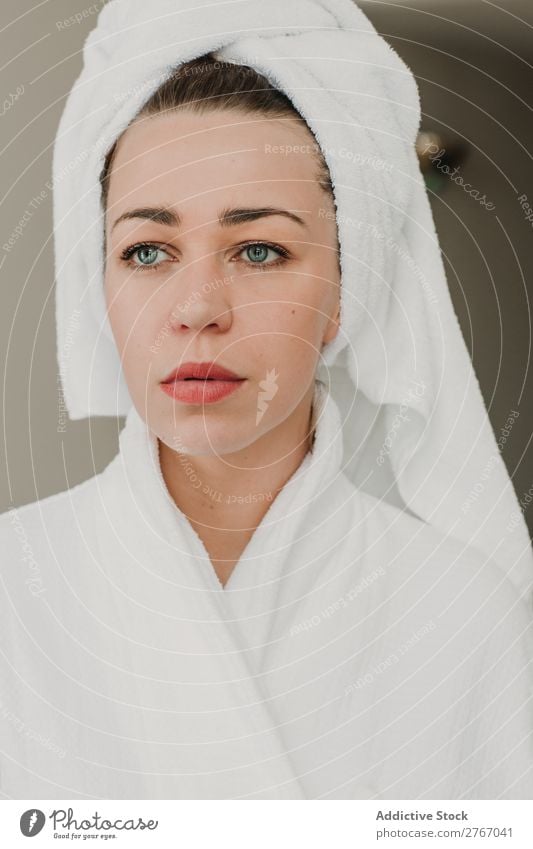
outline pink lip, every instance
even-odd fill
[[[219,365],[213,362],[185,362],[175,369],[163,379],[163,383],[169,383],[178,380],[189,378],[203,379],[208,378],[215,380],[241,380],[242,378],[230,370]]]
[[[171,397],[184,403],[197,405],[214,403],[236,391],[247,379],[240,377],[230,370],[211,362],[188,362],[173,370],[160,384],[163,391]]]
[[[214,403],[229,395],[234,392],[245,383],[245,379],[231,380],[202,380],[198,379],[186,380],[179,380],[169,383],[161,383],[161,388],[166,394],[175,399],[184,403],[193,404],[197,405]]]

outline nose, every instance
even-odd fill
[[[190,266],[176,274],[178,297],[175,301],[170,317],[170,325],[175,333],[184,333],[188,331],[199,332],[205,329],[211,329],[217,332],[225,332],[232,326],[233,314],[230,296],[230,285],[232,281],[232,275],[222,275],[214,262],[190,264]]]

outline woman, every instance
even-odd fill
[[[164,0],[152,5],[115,0],[106,6],[85,47],[85,68],[71,95],[58,132],[54,162],[59,355],[70,416],[127,414],[118,454],[103,473],[68,491],[7,514],[2,520],[4,704],[0,786],[5,797],[342,799],[365,798],[530,798],[532,787],[530,551],[522,521],[508,533],[506,524],[517,505],[504,465],[496,455],[478,501],[466,500],[496,446],[453,313],[413,147],[420,116],[413,77],[349,0],[276,4],[266,13],[257,3],[209,5],[209,17]],[[79,316],[79,330],[68,332],[71,315]]]

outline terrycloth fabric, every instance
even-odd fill
[[[105,312],[102,275],[103,226],[98,179],[106,152],[153,92],[178,64],[214,49],[220,61],[251,64],[288,95],[311,127],[325,154],[334,185],[342,269],[341,332],[325,349],[319,375],[328,383],[343,415],[345,473],[356,485],[419,516],[438,531],[475,546],[500,564],[522,593],[529,593],[533,575],[533,557],[525,523],[497,444],[450,299],[432,215],[414,147],[421,114],[418,93],[413,75],[352,0],[152,0],[113,0],[104,7],[84,49],[84,68],[70,95],[59,127],[54,154],[54,198],[57,298],[58,356],[69,416],[127,414],[131,403]]]
[[[270,506],[224,589],[220,584],[202,543],[168,495],[159,466],[157,443],[133,408],[120,438],[120,452],[103,473],[72,489],[5,515],[0,519],[0,677],[1,681],[0,793],[6,798],[351,799],[363,798],[450,799],[533,798],[531,616],[500,568],[420,521],[355,488],[342,471],[343,448],[340,410],[320,382],[315,396],[316,439],[312,450]]]

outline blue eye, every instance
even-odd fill
[[[249,259],[253,262],[260,262],[266,259],[268,255],[269,248],[265,245],[261,244],[257,244],[255,245],[251,245],[246,248],[247,255]]]
[[[174,262],[174,258],[165,250],[157,244],[149,243],[137,243],[126,248],[121,254],[121,259],[136,270],[156,270],[169,261]],[[278,245],[260,242],[254,242],[243,246],[237,255],[239,259],[243,253],[247,256],[241,260],[249,266],[254,266],[259,270],[265,270],[285,263],[291,255],[287,250]]]
[[[165,253],[152,246],[147,247],[143,247],[138,249],[136,253],[136,257],[140,264],[147,265],[151,265],[156,263],[159,253]]]
[[[124,250],[121,255],[122,259],[137,268],[142,269],[147,269],[157,267],[170,258],[168,253],[158,245],[146,243],[141,243],[129,247]]]
[[[271,267],[285,262],[289,255],[287,251],[279,246],[271,245],[267,243],[258,242],[246,245],[240,252],[241,254],[245,252],[247,257],[245,261],[252,265]],[[274,255],[274,259],[268,262],[265,262],[270,251]]]

